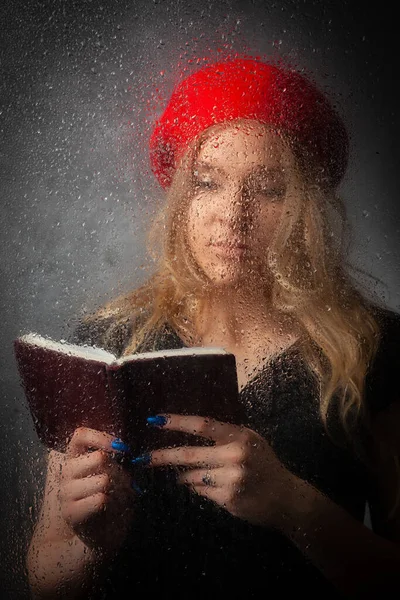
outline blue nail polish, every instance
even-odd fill
[[[121,452],[125,452],[129,453],[130,452],[130,448],[123,442],[120,439],[116,438],[111,442],[111,446],[113,450],[119,451]]]
[[[149,464],[151,461],[151,454],[149,453],[147,453],[140,456],[131,459],[131,463],[134,464],[139,464],[144,466]]]
[[[156,415],[158,416],[152,416],[147,418],[147,422],[149,425],[161,427],[165,425],[167,423],[167,419],[165,416],[161,415]]]
[[[142,495],[144,493],[142,489],[134,482],[136,481],[132,481],[131,484],[132,489],[139,495]]]

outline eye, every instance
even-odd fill
[[[282,187],[263,187],[255,190],[256,195],[257,194],[261,194],[267,197],[272,198],[282,198],[285,194],[286,190]]]
[[[201,188],[210,190],[211,189],[215,189],[217,188],[217,184],[209,180],[203,180],[195,179],[194,184],[196,188]]]

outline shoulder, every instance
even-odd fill
[[[400,313],[392,310],[388,308],[377,305],[370,305],[370,310],[377,320],[380,326],[382,335],[384,340],[393,339],[393,335],[398,334],[400,330]]]
[[[89,316],[79,320],[77,325],[69,337],[68,341],[73,344],[95,346],[107,350],[117,356],[121,355],[132,335],[134,324],[132,320],[127,318],[122,319],[118,319],[114,316],[104,317],[95,317]]]
[[[139,352],[146,352],[170,349],[177,349],[184,346],[183,342],[169,323],[165,321],[157,327],[149,331],[142,343],[138,347],[136,351]]]
[[[376,319],[378,323],[380,331],[379,344],[375,355],[369,367],[366,378],[366,388],[367,400],[370,410],[375,413],[386,408],[394,401],[400,401],[400,398],[394,398],[395,389],[395,382],[399,380],[400,372],[400,313],[376,305],[371,308],[371,312]]]
[[[376,533],[394,541],[400,541],[400,507],[398,495],[400,491],[399,466],[400,446],[398,433],[400,426],[400,393],[398,389],[398,382],[400,374],[400,314],[387,308],[375,307],[372,311],[379,325],[380,331],[379,345],[366,376],[366,400],[371,418],[368,440],[368,447],[370,463],[371,486],[368,499],[373,529]]]
[[[147,311],[130,317],[119,318],[114,315],[99,317],[95,318],[91,316],[81,319],[70,337],[68,341],[73,344],[94,346],[105,349],[117,356],[121,356],[127,346],[130,342],[135,331],[142,327],[151,315]],[[165,322],[149,330],[140,344],[136,347],[136,352],[146,352],[165,349],[170,349],[182,347],[183,343],[170,325]]]

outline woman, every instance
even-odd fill
[[[345,213],[336,191],[347,164],[347,135],[339,116],[314,85],[299,73],[246,57],[206,66],[179,83],[152,134],[150,148],[153,171],[166,192],[166,207],[153,228],[153,241],[158,242],[158,269],[142,287],[116,300],[83,321],[72,338],[77,342],[99,345],[120,355],[132,352],[186,346],[222,346],[236,356],[240,397],[249,419],[243,428],[196,416],[155,415],[152,424],[160,428],[202,434],[212,445],[157,449],[147,456],[129,457],[137,474],[145,472],[150,484],[143,494],[119,458],[129,456],[129,448],[106,433],[77,428],[65,454],[50,452],[42,511],[29,548],[27,563],[31,588],[36,597],[116,597],[127,587],[134,594],[166,592],[168,597],[220,596],[254,598],[260,593],[301,591],[326,597],[374,598],[400,583],[400,512],[398,498],[398,401],[392,385],[400,362],[396,354],[400,316],[367,300],[352,284],[344,268]],[[157,489],[159,468],[172,465],[178,469],[177,484]],[[366,501],[370,506],[373,531],[363,524]]]

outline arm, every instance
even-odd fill
[[[305,481],[296,476],[283,466],[267,442],[252,430],[202,417],[169,414],[162,428],[196,434],[215,441],[217,445],[209,447],[195,447],[167,448],[154,450],[146,458],[146,464],[152,468],[164,465],[172,465],[190,467],[179,476],[178,481],[191,486],[194,491],[212,500],[235,516],[258,525],[277,528],[291,540],[303,553],[344,596],[352,598],[373,599],[392,591],[394,583],[400,591],[400,536],[386,539],[371,531],[347,512]],[[382,487],[381,492],[382,497],[386,488]],[[397,518],[400,522],[400,509]]]
[[[58,495],[60,488],[60,473],[63,466],[65,457],[62,453],[50,451],[47,468],[47,475],[40,514],[31,539],[26,558],[28,578],[32,593],[35,598],[55,598],[55,590],[58,590],[57,597],[72,599],[96,597],[96,588],[100,588],[114,552],[98,547],[90,546],[83,541],[61,515],[61,507]],[[107,334],[113,325],[113,318],[82,320],[69,338],[70,343],[102,346]],[[130,332],[129,326],[123,323],[110,336],[112,346],[107,348],[118,355]],[[112,532],[112,538],[117,539],[117,532]],[[106,530],[100,524],[98,529]],[[123,519],[128,522],[128,514]]]
[[[96,598],[96,587],[101,584],[102,558],[89,548],[75,535],[71,539],[60,541],[39,542],[33,538],[28,551],[27,560],[28,577],[32,595],[37,600],[57,597],[70,599],[89,598]]]
[[[351,598],[374,599],[378,597],[390,597],[395,585],[400,592],[400,541],[391,541],[379,536],[355,519],[347,512],[305,481],[291,474],[289,482],[290,493],[283,499],[281,507],[282,516],[277,528],[287,536],[344,595]]]
[[[310,559],[339,590],[353,598],[373,598],[391,596],[396,587],[400,591],[400,505],[394,512],[391,518],[386,517],[395,502],[398,485],[398,474],[394,468],[396,458],[400,453],[400,445],[398,435],[400,420],[400,406],[396,403],[379,416],[373,426],[372,434],[373,446],[371,451],[372,473],[375,483],[376,495],[370,506],[373,527],[374,531],[370,530],[344,510],[309,484],[292,474],[289,477],[288,494],[282,499],[284,516],[278,525],[279,529]]]
[[[26,559],[28,578],[33,598],[55,598],[55,590],[58,590],[58,597],[72,599],[96,597],[88,595],[90,590],[95,591],[95,583],[101,584],[101,576],[106,570],[106,565],[110,558],[106,554],[88,547],[74,532],[62,517],[58,496],[60,472],[63,462],[63,454],[51,450],[49,455],[46,481],[41,511],[29,547]]]

